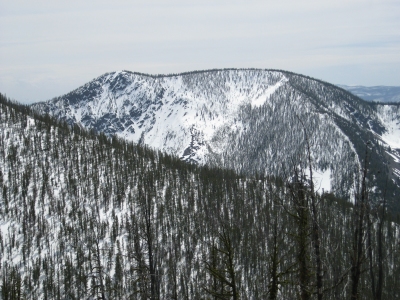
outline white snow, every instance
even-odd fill
[[[388,151],[385,152],[392,157],[394,161],[394,162],[399,163],[400,161],[400,157],[399,157]]]
[[[283,84],[288,81],[286,77],[283,77],[279,82],[274,85],[270,86],[264,91],[262,95],[257,98],[254,98],[251,103],[253,107],[258,107],[262,106],[279,87]]]
[[[325,192],[330,192],[331,190],[331,169],[329,168],[324,171],[318,171],[320,170],[313,171],[313,175],[315,190],[317,193],[321,194]]]
[[[96,95],[74,106],[67,107],[69,117],[77,122],[84,120],[91,119],[95,122],[111,113],[115,113],[104,126],[115,129],[115,133],[125,139],[135,142],[142,142],[152,148],[182,157],[188,147],[195,146],[189,157],[201,164],[206,163],[210,153],[221,156],[217,159],[225,160],[224,155],[232,150],[232,145],[240,139],[232,140],[232,137],[249,136],[247,118],[253,113],[261,112],[260,107],[271,116],[259,122],[258,126],[268,126],[268,122],[276,122],[289,123],[294,113],[312,117],[319,114],[315,129],[315,158],[339,166],[345,152],[354,154],[354,164],[358,164],[358,158],[354,147],[349,139],[336,124],[332,115],[336,114],[351,121],[351,108],[333,99],[326,99],[327,110],[322,113],[315,111],[315,106],[289,85],[284,84],[290,80],[280,71],[254,70],[226,70],[173,76],[154,77],[121,71],[98,78]],[[292,137],[287,127],[281,126],[277,132],[271,135],[270,145],[266,145],[263,155],[270,155],[275,157],[268,169],[276,171],[281,157],[293,155],[293,148],[301,142]],[[379,120],[388,130],[382,135],[382,141],[394,148],[400,148],[400,126],[395,112],[384,107],[378,114]],[[316,188],[327,191],[335,188],[337,183],[331,183],[330,179],[336,182],[343,180],[335,166],[328,170],[316,171],[320,178]],[[119,79],[122,75],[126,85],[120,90],[112,89],[112,80]],[[66,109],[61,107],[56,108],[55,114],[64,114]],[[82,93],[86,93],[85,86],[79,89]],[[233,147],[240,147],[245,153],[244,144]],[[89,127],[93,124],[82,124]]]
[[[396,107],[389,105],[382,105],[378,107],[378,116],[380,120],[385,127],[386,131],[381,137],[384,142],[388,144],[391,148],[400,149],[400,118],[398,112],[395,111]]]

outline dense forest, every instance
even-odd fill
[[[357,183],[351,199],[341,199],[330,193],[316,193],[312,178],[312,156],[306,142],[301,161],[294,165],[306,167],[302,169],[293,167],[286,179],[259,175],[245,176],[230,170],[187,164],[173,156],[125,141],[88,131],[39,114],[0,95],[0,299],[400,299],[400,230],[398,217],[390,215],[387,209],[385,193],[380,194],[379,199],[373,199],[368,179],[371,145],[364,145],[365,157],[356,178]]]

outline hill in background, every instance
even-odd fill
[[[340,87],[367,101],[372,101],[386,103],[396,103],[400,102],[400,86],[373,86],[369,87],[363,86],[355,86],[337,85]]]
[[[152,75],[123,71],[107,73],[69,93],[49,101],[32,105],[33,109],[51,115],[72,125],[76,124],[90,130],[104,133],[109,136],[116,135],[126,140],[141,144],[177,156],[190,163],[232,169],[239,173],[251,175],[260,174],[285,178],[296,165],[306,166],[307,137],[309,143],[316,186],[319,192],[329,191],[345,199],[352,199],[363,161],[367,158],[370,164],[369,187],[377,199],[386,193],[393,212],[400,212],[400,114],[399,105],[374,104],[367,102],[336,86],[302,75],[280,70],[238,69],[210,70],[168,75]]]

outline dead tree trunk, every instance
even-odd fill
[[[352,260],[351,273],[351,299],[359,299],[358,288],[362,270],[362,265],[365,259],[364,250],[364,235],[365,219],[367,199],[367,192],[366,181],[368,161],[368,147],[369,143],[367,143],[364,164],[363,173],[361,183],[361,191],[356,193],[354,208],[354,225],[355,229],[353,237],[353,250],[351,260]]]
[[[300,292],[300,297],[302,300],[306,300],[310,299],[312,293],[310,288],[311,274],[309,263],[309,215],[308,200],[306,194],[306,188],[304,184],[304,175],[300,175],[296,169],[292,184],[289,184],[289,188],[291,193],[294,210],[293,216],[296,223],[297,233],[295,236],[297,244],[297,253],[296,257],[298,266],[298,277]]]
[[[235,300],[239,299],[239,293],[235,271],[234,256],[234,250],[229,235],[223,227],[222,232],[219,236],[219,247],[213,245],[211,251],[211,262],[205,261],[205,267],[209,274],[211,275],[213,283],[211,288],[205,287],[204,290],[216,299],[231,299]],[[217,265],[217,257],[222,261],[222,265]]]
[[[320,230],[319,228],[317,204],[313,179],[312,161],[311,154],[311,148],[308,134],[305,126],[299,117],[298,119],[302,125],[305,137],[306,144],[307,156],[309,170],[310,176],[309,181],[310,189],[311,207],[312,219],[311,217],[312,225],[312,238],[314,249],[316,268],[316,278],[317,296],[318,300],[323,300],[323,275],[321,254],[320,247]]]

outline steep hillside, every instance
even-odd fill
[[[363,187],[355,199],[356,206],[336,199],[330,194],[316,195],[300,168],[291,169],[291,180],[284,181],[270,177],[245,178],[230,171],[186,164],[174,157],[113,138],[86,132],[75,126],[71,128],[46,116],[35,115],[27,108],[10,103],[0,96],[0,271],[1,299],[200,299],[222,294],[226,299],[296,299],[302,292],[312,297],[319,291],[328,299],[349,299],[357,282],[360,299],[372,299],[373,288],[381,292],[382,299],[399,299],[400,229],[386,212],[384,204],[373,211],[368,204],[364,181],[360,182]],[[314,220],[318,226],[320,253],[315,252]],[[317,266],[323,266],[321,289],[317,291],[319,270]],[[366,270],[371,262],[371,272],[361,272],[358,279],[353,276],[358,269]],[[361,231],[357,233],[358,224],[362,224]],[[357,237],[362,239],[359,249]]]
[[[390,110],[391,118],[386,118],[378,112],[389,112],[386,108],[380,109],[333,85],[290,72],[270,70],[210,70],[166,76],[162,75],[154,76],[123,71],[106,74],[64,96],[45,102],[32,105],[35,110],[48,113],[71,124],[79,124],[87,128],[113,135],[179,156],[186,161],[233,169],[244,174],[263,174],[283,176],[295,165],[305,165],[306,136],[310,143],[313,165],[319,190],[331,191],[344,198],[351,198],[359,169],[366,156],[366,144],[370,146],[366,157],[371,163],[370,187],[380,196],[387,190],[393,208],[400,212],[400,203],[395,201],[400,198],[400,153],[397,133],[400,127],[398,110]]]

